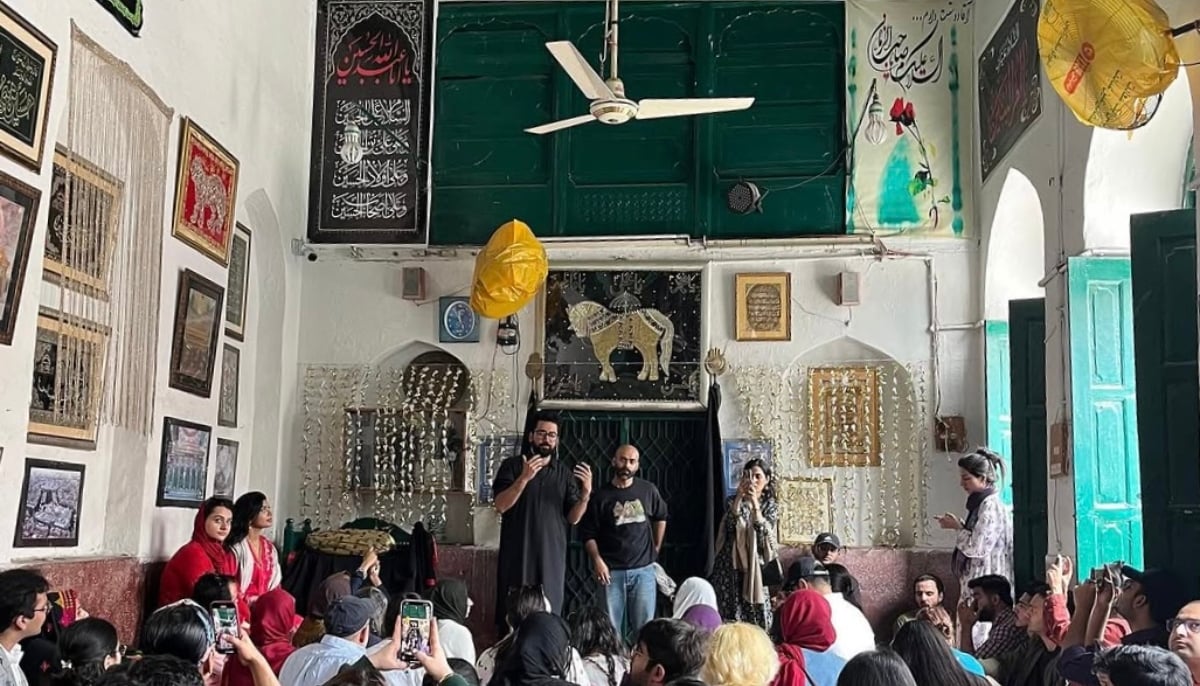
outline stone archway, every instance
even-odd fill
[[[984,287],[984,318],[989,321],[1008,321],[1008,301],[1016,299],[1042,297],[1045,289],[1038,285],[1045,272],[1045,242],[1042,203],[1037,189],[1020,170],[1010,169],[1005,180],[992,224],[988,232]]]

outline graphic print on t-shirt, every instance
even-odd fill
[[[647,521],[645,510],[642,501],[636,498],[635,499],[623,502],[618,502],[614,504],[613,513],[616,526],[640,523]]]

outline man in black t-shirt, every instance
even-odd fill
[[[609,613],[618,634],[630,640],[654,616],[657,593],[656,579],[653,566],[664,537],[668,512],[666,504],[655,485],[634,476],[639,468],[639,452],[633,445],[621,445],[612,458],[613,478],[593,495],[579,532],[592,562],[597,580],[605,587]]]

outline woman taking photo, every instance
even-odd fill
[[[196,583],[202,576],[213,573],[238,578],[238,566],[234,556],[223,544],[229,534],[233,516],[233,503],[225,498],[213,497],[204,501],[196,514],[191,540],[180,548],[167,563],[160,580],[159,607],[191,597]]]
[[[718,553],[713,572],[713,585],[716,590],[721,618],[727,621],[752,623],[767,630],[772,624],[771,595],[767,585],[783,581],[764,576],[764,566],[771,570],[779,565],[776,552],[777,503],[771,481],[771,471],[762,459],[752,459],[744,465],[736,495],[730,499],[718,533],[717,544]]]
[[[948,512],[936,518],[941,528],[957,531],[957,539],[952,558],[953,569],[959,580],[960,588],[966,589],[970,580],[989,574],[1000,575],[1007,579],[1012,579],[1012,526],[1007,509],[1001,501],[997,488],[998,477],[1003,473],[1003,463],[999,455],[985,448],[979,448],[973,453],[962,457],[958,462],[961,486],[968,493],[966,519],[962,520]]]

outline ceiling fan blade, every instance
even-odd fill
[[[526,132],[539,135],[546,134],[595,121],[595,119],[591,114],[587,114],[538,126],[525,129]]]
[[[613,93],[600,76],[587,62],[575,46],[570,41],[555,41],[546,43],[546,47],[589,101],[614,97]]]
[[[682,99],[645,99],[638,102],[638,111],[635,119],[649,119],[717,113],[748,109],[754,102],[754,97],[744,97],[742,98],[704,98]]]

